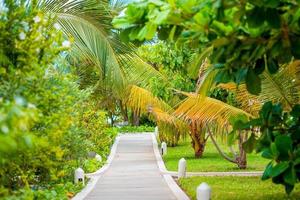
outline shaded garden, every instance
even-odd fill
[[[25,1],[2,0],[0,6],[0,199],[70,199],[84,187],[73,183],[74,169],[81,167],[87,172],[94,172],[104,164],[118,132],[152,132],[157,125],[159,141],[169,144],[168,154],[163,157],[168,170],[176,172],[178,160],[183,157],[187,158],[188,171],[198,172],[219,171],[264,171],[260,181],[258,177],[223,177],[197,177],[180,179],[179,184],[194,198],[195,187],[201,182],[211,183],[215,187],[232,184],[232,193],[224,194],[218,188],[212,198],[244,199],[247,188],[258,191],[267,190],[275,183],[278,190],[269,190],[270,199],[288,197],[295,198],[299,197],[300,159],[300,106],[299,81],[300,7],[298,1],[290,0],[257,1],[187,0],[144,0],[133,2],[98,0],[51,0]],[[267,196],[252,196],[259,200]],[[102,162],[94,157],[100,154]]]

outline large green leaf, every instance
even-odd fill
[[[255,74],[254,70],[250,67],[248,70],[246,77],[246,85],[247,89],[251,94],[258,95],[261,91],[261,81],[260,77],[256,74]]]
[[[280,160],[289,160],[289,154],[292,150],[292,141],[290,137],[285,135],[280,135],[275,138],[275,142],[277,149],[279,153]]]
[[[281,162],[277,164],[272,168],[272,169],[270,173],[271,178],[272,177],[275,177],[279,175],[285,171],[289,166],[289,163],[287,162]]]

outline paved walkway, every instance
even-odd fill
[[[109,167],[101,176],[97,182],[94,189],[87,195],[86,200],[161,200],[175,200],[176,198],[166,182],[158,167],[156,158],[153,149],[152,137],[151,134],[134,134],[129,135],[120,135],[116,153]]]

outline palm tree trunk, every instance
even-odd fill
[[[213,136],[211,131],[210,130],[208,126],[208,133],[211,138],[213,143],[215,146],[217,150],[223,158],[230,162],[237,164],[237,166],[241,169],[246,169],[247,167],[247,158],[246,153],[243,148],[242,145],[247,139],[248,135],[247,133],[243,134],[240,130],[239,133],[239,139],[238,143],[239,145],[239,155],[234,155],[234,158],[232,158],[229,156],[224,152],[222,150],[220,147],[217,143]]]
[[[246,133],[243,134],[240,130],[239,132],[239,156],[236,158],[237,164],[240,169],[246,169],[247,167],[247,158],[246,153],[242,146],[242,145],[247,139],[248,134]]]
[[[123,117],[123,120],[127,122],[128,122],[129,119],[128,114],[127,106],[124,104],[123,104],[122,100],[119,100],[119,104],[121,113]]]
[[[199,131],[196,124],[195,123],[191,123],[190,130],[191,132],[192,146],[194,150],[195,154],[195,158],[200,158],[204,155],[203,154],[205,147],[206,141],[204,132]]]
[[[139,126],[140,115],[138,111],[133,111],[131,114],[131,124],[134,126]]]

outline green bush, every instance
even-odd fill
[[[257,140],[255,131],[253,131],[252,135],[244,145],[245,150],[250,152],[256,147],[257,152],[261,152],[262,157],[270,160],[270,161],[266,168],[262,177],[262,180],[272,179],[275,184],[281,184],[285,186],[286,193],[290,194],[293,190],[295,186],[300,180],[300,139],[299,135],[300,125],[300,104],[296,104],[290,112],[284,112],[281,104],[277,104],[273,105],[272,102],[266,102],[263,106],[257,119],[254,119],[245,124],[241,122],[241,128],[250,129],[253,127],[260,126],[261,134]]]
[[[104,157],[109,153],[110,147],[116,135],[116,130],[107,128],[106,120],[106,114],[98,109],[95,102],[90,99],[90,89],[80,90],[77,81],[77,77],[72,74],[73,70],[59,59],[69,47],[70,41],[62,36],[60,30],[55,29],[55,16],[46,15],[35,7],[34,1],[30,2],[7,0],[1,6],[0,19],[0,145],[0,198],[9,199],[67,199],[68,192],[74,193],[78,191],[79,187],[72,184],[74,169],[84,164],[89,151],[95,151]]]
[[[83,170],[87,173],[91,173],[97,171],[103,164],[103,162],[97,161],[94,157],[93,159],[89,159],[85,160],[83,166]]]

